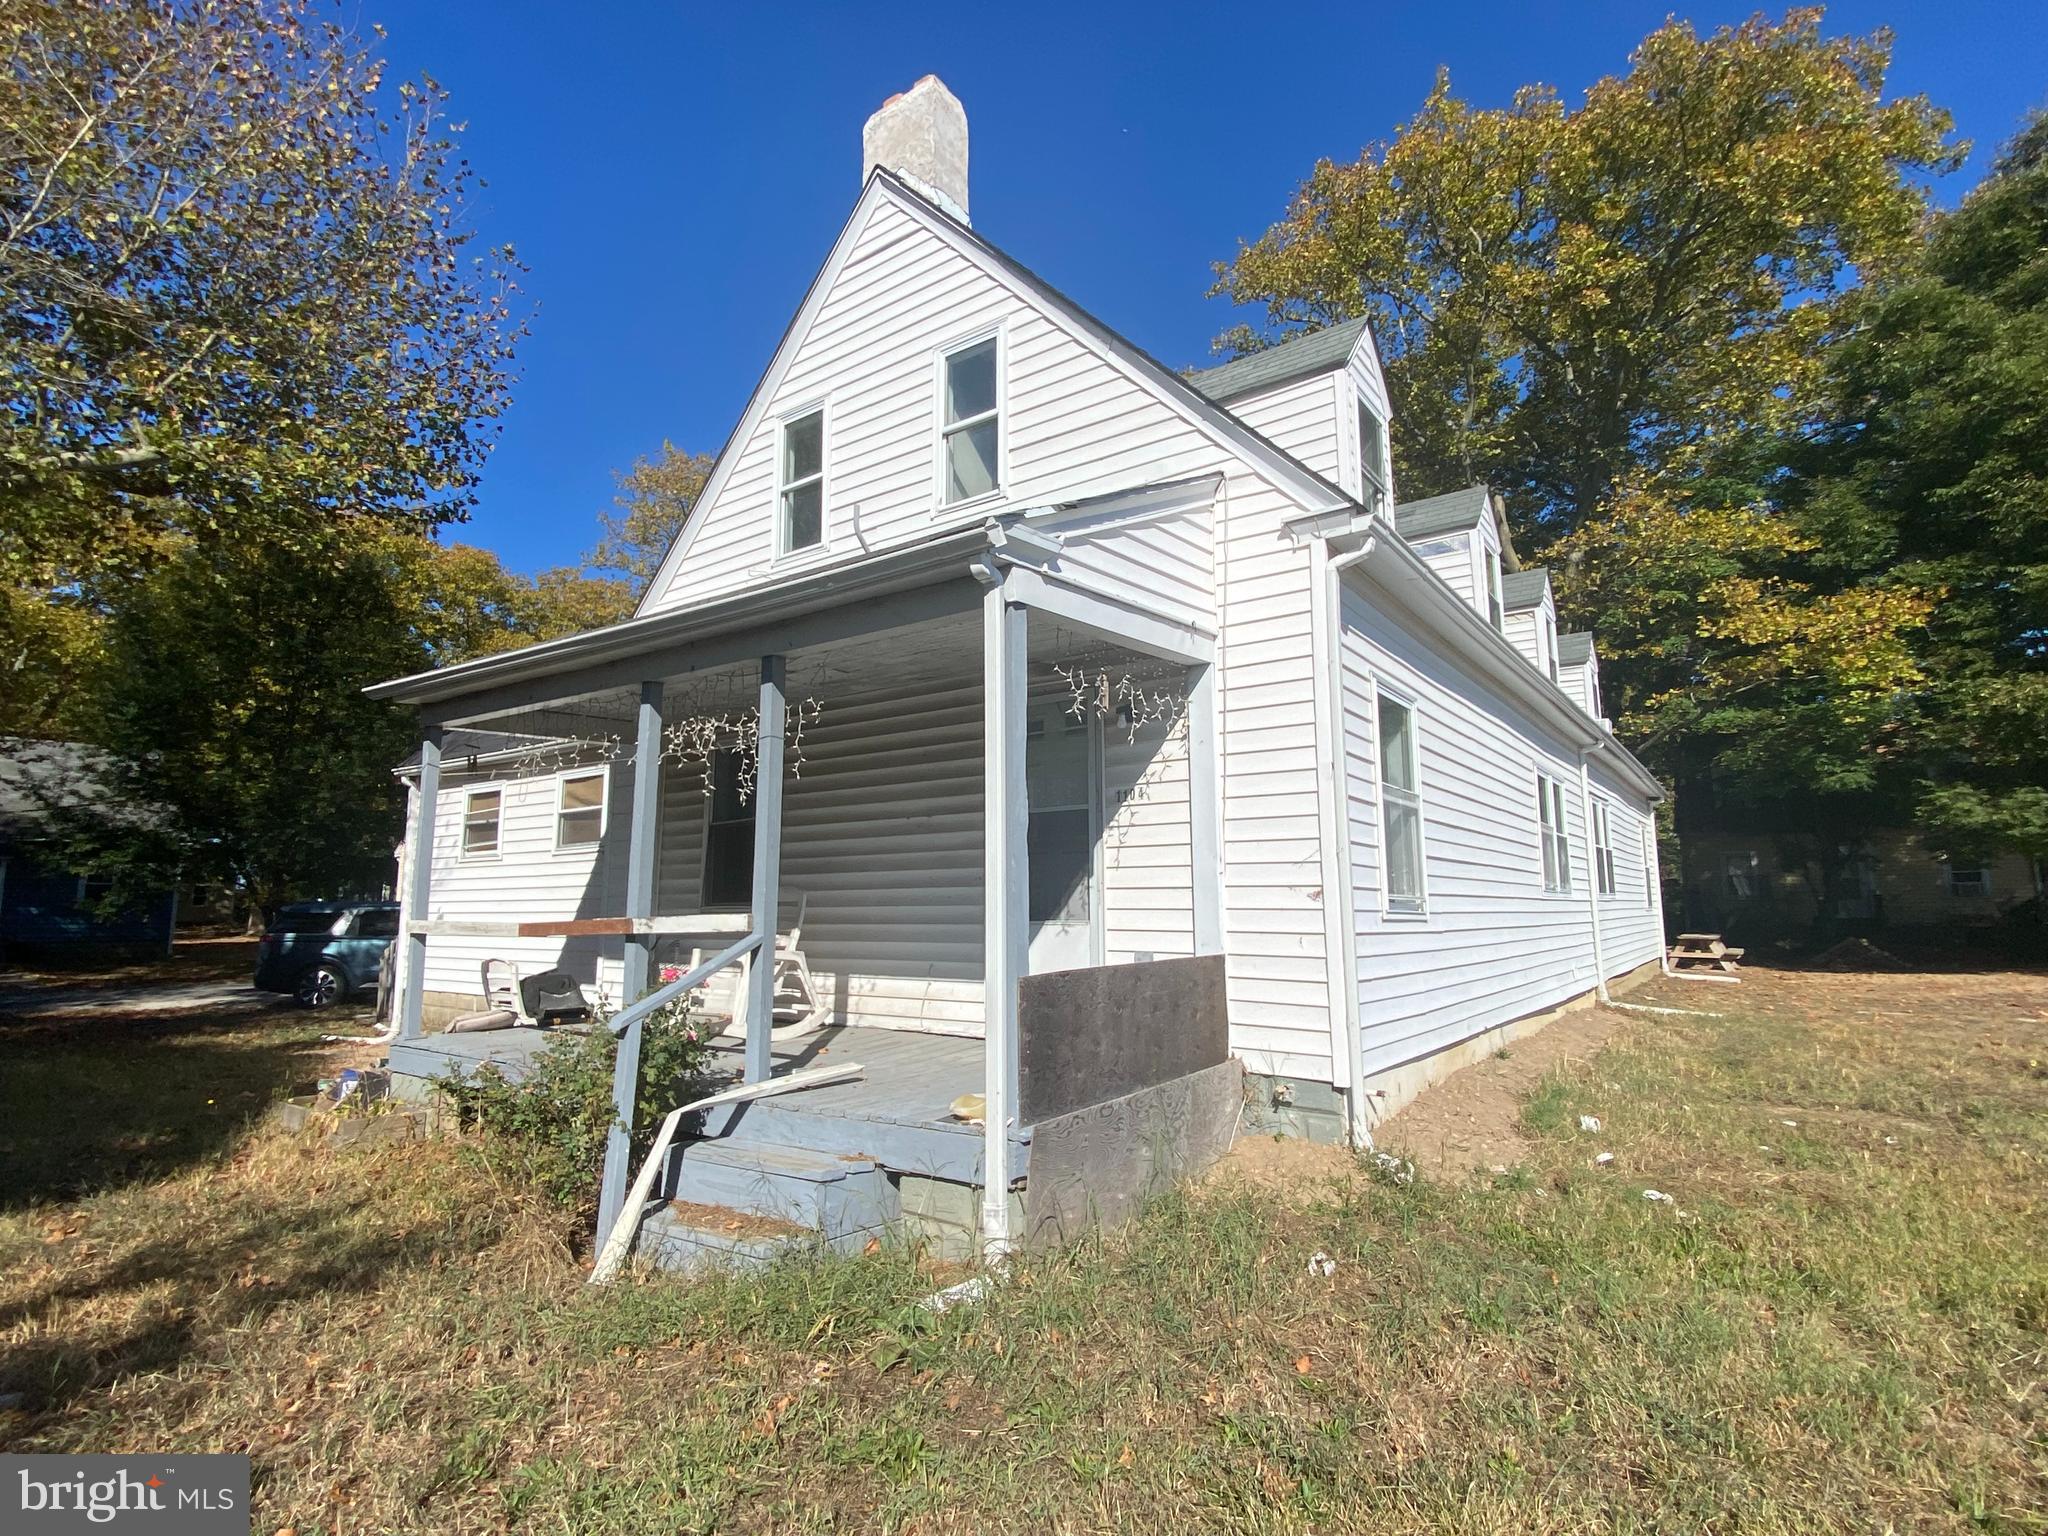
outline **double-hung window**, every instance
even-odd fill
[[[1424,909],[1424,855],[1414,710],[1409,706],[1382,695],[1378,702],[1378,733],[1382,840],[1385,851],[1385,888],[1388,911],[1398,913],[1421,913]]]
[[[1561,781],[1539,773],[1537,787],[1544,887],[1547,892],[1559,893],[1571,891],[1570,847],[1565,816],[1564,790]]]
[[[607,775],[604,769],[565,775],[559,780],[556,828],[556,845],[558,849],[593,847],[600,843],[603,834]]]
[[[824,520],[824,412],[822,407],[783,422],[779,471],[780,547],[783,554],[807,549],[822,543]]]
[[[1614,895],[1617,889],[1615,853],[1612,844],[1609,806],[1604,802],[1595,799],[1593,806],[1593,823],[1596,875],[1598,891],[1600,895]]]
[[[1384,499],[1387,491],[1386,446],[1385,426],[1369,405],[1359,402],[1358,411],[1360,461],[1365,500],[1369,508]]]
[[[466,796],[462,832],[462,852],[464,856],[493,856],[499,851],[502,813],[502,790],[495,788],[470,790]]]
[[[998,386],[998,337],[990,336],[944,355],[941,371],[941,482],[943,503],[948,505],[971,500],[1000,488],[1000,420]]]

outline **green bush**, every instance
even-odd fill
[[[495,1063],[485,1063],[466,1077],[452,1067],[438,1082],[465,1128],[481,1128],[493,1152],[516,1161],[521,1178],[564,1206],[574,1209],[594,1208],[609,1133],[614,1121],[612,1089],[617,1043],[603,1008],[589,1031],[562,1032],[528,1062],[519,1078],[510,1077]],[[678,1105],[712,1090],[706,1087],[709,1028],[681,1002],[659,1009],[643,1022],[632,1137],[634,1164],[648,1151],[661,1117]]]

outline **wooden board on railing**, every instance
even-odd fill
[[[577,937],[590,936],[701,937],[743,936],[750,931],[751,916],[741,912],[633,918],[591,918],[519,921],[425,920],[409,924],[409,931],[416,936],[519,938]]]

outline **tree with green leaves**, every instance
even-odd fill
[[[1915,174],[1954,165],[1949,116],[1920,98],[1882,99],[1891,37],[1826,38],[1818,10],[1795,10],[1779,23],[1761,17],[1704,37],[1674,19],[1642,42],[1624,75],[1599,81],[1576,109],[1542,86],[1525,87],[1505,109],[1478,109],[1455,96],[1443,75],[1418,115],[1351,163],[1318,163],[1279,222],[1218,269],[1216,291],[1263,309],[1267,326],[1288,332],[1367,314],[1385,354],[1399,428],[1393,440],[1403,495],[1424,496],[1485,480],[1507,495],[1520,529],[1548,538],[1580,527],[1629,477],[1698,474],[1723,447],[1774,434],[1813,408],[1823,343],[1837,323],[1831,299],[1858,274],[1876,274],[1912,254],[1927,202]],[[1223,344],[1250,348],[1265,338],[1243,327]]]
[[[511,384],[516,263],[509,250],[475,251],[463,210],[475,175],[457,151],[432,80],[386,87],[382,63],[330,0],[0,0],[0,489],[0,578],[51,592],[136,570],[189,541],[303,542],[317,556],[333,519],[371,516],[428,529],[463,515]]]
[[[1911,697],[1911,769],[1921,818],[1940,843],[1967,857],[2009,846],[2048,859],[2048,152],[2048,114],[2038,115],[1956,210],[1935,220],[1920,259],[1861,294],[1851,310],[1855,324],[1827,360],[1824,426],[1792,454],[1796,475],[1788,493],[1794,516],[1816,545],[1815,564],[1838,582],[1939,592],[1917,650],[1924,681]]]

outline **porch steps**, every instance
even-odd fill
[[[787,1251],[821,1246],[834,1251],[858,1251],[883,1234],[896,1213],[895,1193],[882,1169],[869,1159],[768,1142],[705,1138],[682,1143],[671,1156],[669,1197],[645,1218],[637,1241],[640,1255],[660,1267],[680,1270],[762,1267]]]

